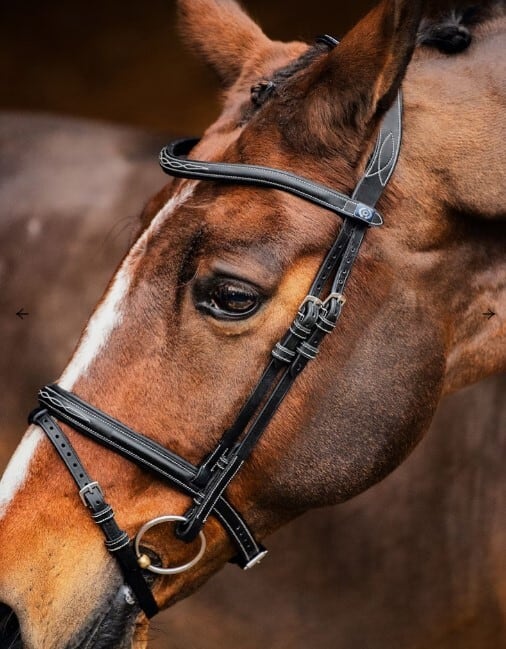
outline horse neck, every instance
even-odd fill
[[[481,24],[476,30],[473,43],[469,50],[459,56],[446,56],[425,48],[419,49],[410,67],[404,85],[406,138],[402,148],[411,168],[419,177],[425,173],[424,182],[430,181],[438,191],[436,197],[459,212],[495,219],[504,215],[504,182],[498,182],[497,173],[503,173],[506,166],[506,149],[503,138],[496,135],[504,133],[506,97],[506,58],[504,54],[506,15]]]
[[[504,42],[506,20],[504,16],[477,27],[474,44],[465,55],[449,57],[422,50],[416,55],[404,84],[405,108],[405,135],[398,172],[391,192],[404,196],[397,213],[391,215],[392,226],[401,230],[399,239],[408,249],[407,264],[427,265],[422,274],[432,300],[451,323],[448,327],[448,373],[445,391],[450,392],[478,379],[506,368],[504,341],[506,327],[497,315],[487,319],[487,312],[499,314],[506,308],[506,262],[504,258],[506,244],[505,195],[506,147],[504,141],[506,100]]]

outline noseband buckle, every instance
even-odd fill
[[[104,495],[100,486],[98,482],[94,481],[89,483],[79,490],[79,495],[85,507],[90,508],[90,504],[85,496],[93,497],[92,496],[98,494],[103,500]]]

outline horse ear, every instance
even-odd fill
[[[227,88],[234,83],[240,75],[245,63],[255,52],[268,46],[271,42],[256,24],[234,0],[179,0],[178,4],[180,25],[183,35],[217,73],[223,85]]]
[[[337,75],[337,80],[342,84],[347,79],[351,79],[366,118],[376,114],[378,110],[384,113],[389,109],[399,89],[417,42],[417,36],[421,18],[423,2],[419,0],[385,0],[374,9],[346,36],[341,45],[336,51],[337,66],[331,65],[332,73]]]
[[[293,96],[296,100],[290,111],[291,116],[289,128],[303,134],[304,144],[308,147],[314,142],[332,145],[333,133],[338,137],[343,128],[357,130],[363,140],[365,131],[375,127],[394,101],[415,48],[422,10],[423,0],[383,0],[347,34],[338,46],[325,57],[318,60],[293,83],[298,85]],[[300,119],[294,119],[298,102],[300,112]],[[305,129],[300,129],[301,120],[305,122]],[[303,102],[297,101],[302,95],[307,99]]]

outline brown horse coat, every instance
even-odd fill
[[[504,600],[504,496],[503,448],[506,443],[505,379],[498,376],[442,402],[428,436],[407,462],[380,485],[347,504],[306,514],[268,539],[271,555],[257,570],[245,575],[229,566],[199,592],[156,620],[150,646],[166,649],[169,637],[173,647],[195,646],[204,649],[235,647],[254,649],[261,647],[300,649],[310,643],[319,648],[353,646],[357,641],[371,649],[411,648],[432,649],[496,649],[506,635]],[[2,293],[6,304],[14,308],[22,291],[32,318],[12,336],[12,308],[3,309],[0,319],[0,340],[16,342],[2,348],[13,353],[12,360],[2,368],[1,446],[2,465],[17,442],[36,388],[57,373],[71,349],[89,310],[128,242],[128,220],[121,236],[114,236],[123,221],[125,183],[108,183],[108,195],[97,205],[93,172],[127,166],[136,183],[130,185],[129,207],[142,204],[146,193],[141,176],[155,188],[161,176],[153,161],[151,136],[81,121],[9,115],[0,120],[3,146],[12,156],[7,167],[24,166],[23,183],[3,185],[2,205],[9,206],[10,228],[1,239],[1,259],[17,251],[9,272],[12,280]],[[45,174],[60,179],[70,151],[80,149],[81,172],[66,180],[67,195],[76,207],[66,204],[62,214],[56,209],[53,190],[43,203],[38,193],[37,216],[43,224],[53,216],[54,226],[40,230],[38,258],[34,258],[29,232],[33,209],[18,207],[36,200],[27,193],[39,183],[39,159],[46,159]],[[75,243],[64,278],[53,280],[45,251],[55,240]],[[88,258],[96,253],[101,262],[89,267]],[[96,233],[93,237],[80,237],[79,228]],[[87,297],[77,280],[97,294]],[[33,324],[43,314],[47,327]],[[48,299],[54,312],[45,316]],[[31,252],[31,265],[22,263]]]
[[[493,153],[477,140],[475,155],[455,172],[455,161],[463,160],[469,141],[454,138],[450,129],[437,131],[437,136],[415,139],[431,127],[427,118],[441,101],[464,99],[468,95],[483,102],[483,111],[475,110],[469,123],[477,129],[501,128],[502,114],[494,109],[490,83],[505,77],[489,65],[491,53],[500,46],[501,23],[483,30],[470,59],[485,75],[481,94],[477,93],[478,69],[469,68],[455,80],[459,68],[438,59],[439,77],[433,77],[434,60],[420,55],[412,64],[406,82],[406,142],[396,178],[383,203],[392,216],[387,228],[365,250],[351,286],[363,288],[325,363],[308,373],[284,410],[294,436],[288,446],[280,417],[275,420],[255,459],[230,491],[261,535],[308,506],[343,500],[378,480],[404,457],[427,427],[440,395],[504,367],[502,318],[488,324],[477,314],[485,298],[499,311],[505,292],[499,279],[504,271],[503,189],[487,177],[473,183],[483,166],[501,165],[505,150],[498,146]],[[192,434],[191,415],[203,422],[204,409],[194,378],[180,372],[187,360],[176,343],[202,339],[198,364],[204,378],[208,371],[219,393],[233,357],[240,377],[250,384],[252,373],[286,319],[303,294],[304,278],[311,274],[332,233],[330,224],[323,224],[313,209],[298,216],[293,200],[275,203],[278,230],[256,261],[254,246],[273,204],[243,190],[222,196],[199,187],[194,198],[187,189],[167,203],[167,191],[149,205],[142,218],[145,230],[117,277],[99,315],[93,319],[76,358],[83,358],[94,327],[129,272],[127,316],[108,343],[106,352],[76,384],[78,393],[133,424],[193,460],[206,451],[207,437]],[[243,66],[237,81],[237,61],[227,62],[227,51],[222,51],[222,74],[228,83],[236,80],[223,117],[209,131],[198,155],[244,155],[263,162],[272,155],[256,144],[261,133],[271,136],[271,144],[279,146],[275,166],[292,169],[301,154],[310,157],[315,173],[332,176],[343,190],[366,159],[363,137],[371,136],[408,62],[416,35],[418,8],[401,2],[384,3],[350,34],[333,56],[321,59],[289,80],[279,97],[253,117],[237,143],[229,130],[242,111],[236,107],[249,77],[267,62],[273,69],[303,50],[300,45],[268,47],[259,58]],[[162,357],[160,339],[166,320],[177,316],[166,287],[175,279],[173,267],[185,260],[185,248],[204,214],[215,248],[203,247],[194,277],[190,272],[179,290],[213,268],[208,259],[229,244],[227,264],[237,266],[237,246],[246,271],[260,271],[258,260],[272,262],[269,270],[277,279],[259,276],[272,300],[264,312],[276,316],[265,328],[266,340],[249,337],[253,364],[239,366],[235,352],[238,338],[261,328],[262,319],[235,330],[211,322],[203,337],[186,298],[179,303],[191,319],[171,342],[171,366]],[[47,641],[49,631],[58,629],[64,643],[81,619],[84,601],[70,576],[75,569],[75,555],[86,569],[81,586],[92,585],[100,600],[117,578],[111,573],[101,580],[93,558],[99,549],[90,527],[84,545],[79,514],[69,507],[69,481],[59,473],[51,487],[62,496],[65,521],[53,510],[36,510],[45,526],[56,531],[54,540],[31,536],[40,569],[47,567],[52,578],[46,582],[54,610],[66,609],[66,621],[51,619],[45,629],[34,618],[35,596],[28,590],[29,556],[17,559],[16,584],[7,568],[0,577],[1,594],[17,611],[29,646]],[[94,453],[93,445],[75,440],[83,457],[94,458],[97,473],[107,475],[113,504],[125,502],[115,479],[121,476],[138,497],[127,514],[131,528],[160,508],[162,499],[138,473],[120,461],[108,462]],[[2,529],[6,566],[12,566],[15,547],[8,543],[26,516],[47,460],[38,454],[28,479],[4,519]],[[157,596],[166,603],[189,592],[231,553],[221,532],[211,521],[209,562],[194,572],[193,581],[157,585]],[[142,394],[140,379],[154,374],[172,383],[170,419],[142,418],[132,407]],[[315,411],[307,411],[309,387],[322,403],[329,403],[337,435],[332,441],[321,435],[330,425]],[[367,50],[364,37],[368,30],[374,32],[372,65],[351,90],[345,76],[363,67]],[[295,471],[299,457],[319,468],[317,481],[300,472],[295,486],[282,470]],[[171,241],[165,238],[167,224],[160,221],[159,210],[166,202],[172,209],[170,228],[181,228]],[[227,418],[207,407],[208,429],[214,436]],[[220,337],[228,353],[211,367],[212,337]],[[224,218],[231,209],[231,200],[243,199],[235,221],[242,240]],[[236,402],[246,387],[229,385],[227,410]],[[112,382],[113,368],[137,368],[132,376],[124,372],[121,385]],[[461,116],[454,104],[446,103],[445,119],[452,125]],[[163,381],[150,385],[152,404],[162,398],[165,387]],[[344,88],[338,105],[329,101],[334,87]],[[165,275],[160,272],[169,252],[174,264]],[[66,554],[53,543],[65,531]],[[345,394],[335,392],[344,377],[349,375]],[[184,503],[174,494],[171,505],[178,510]],[[455,275],[464,262],[470,277]],[[331,358],[340,358],[337,381]],[[63,379],[76,374],[74,362]],[[327,146],[328,161],[317,159]],[[284,259],[276,236],[283,236]],[[246,47],[243,52],[245,60],[253,53]],[[308,227],[318,221],[320,232]],[[321,93],[311,90],[317,80]],[[352,119],[348,109],[356,102]],[[161,548],[162,537],[152,541]],[[201,24],[209,15],[200,12]],[[168,303],[158,300],[163,291]],[[404,329],[397,327],[400,313]],[[295,225],[298,238],[289,233]],[[402,220],[408,211],[412,221]]]

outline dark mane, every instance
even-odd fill
[[[283,68],[276,71],[270,81],[277,86],[282,84],[307,67],[320,55],[328,53],[330,47],[324,43],[317,42],[312,45],[298,58]]]

